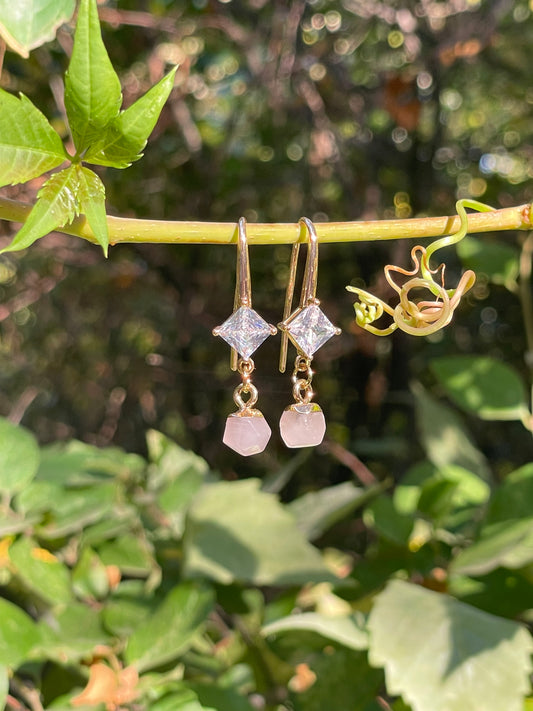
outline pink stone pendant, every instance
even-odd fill
[[[271,430],[263,415],[260,411],[255,409],[246,408],[231,414],[227,417],[223,439],[224,444],[238,453],[243,456],[249,456],[263,452],[271,436]]]
[[[294,448],[317,446],[322,442],[326,429],[326,425],[324,415],[319,405],[315,403],[298,403],[288,406],[284,411],[280,420],[280,432],[283,440],[287,447]]]

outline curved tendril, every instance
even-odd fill
[[[356,316],[356,323],[361,327],[375,335],[380,335],[384,336],[392,333],[397,329],[397,324],[393,322],[390,326],[384,329],[380,329],[370,325],[379,319],[385,313],[389,314],[394,319],[394,309],[377,297],[364,290],[351,286],[346,286],[347,290],[358,295],[360,301],[354,304],[354,308]]]
[[[436,251],[446,246],[457,243],[465,237],[468,231],[468,216],[466,212],[466,207],[480,212],[486,212],[493,211],[493,207],[475,200],[467,199],[461,199],[456,202],[456,210],[461,222],[459,230],[455,233],[437,240],[429,245],[426,251],[428,261]]]
[[[432,270],[428,262],[434,253],[441,248],[458,242],[465,237],[468,231],[468,218],[466,208],[484,212],[493,210],[490,206],[471,199],[461,199],[455,204],[460,221],[459,230],[454,234],[438,239],[426,248],[417,244],[411,251],[413,268],[409,270],[393,265],[386,265],[384,269],[385,278],[389,284],[398,294],[401,299],[394,309],[377,297],[357,287],[347,286],[347,290],[358,295],[359,301],[354,304],[357,325],[376,335],[388,335],[398,328],[409,334],[421,336],[430,335],[449,324],[463,294],[469,290],[475,282],[475,274],[471,269],[464,272],[456,288],[446,289],[444,281],[445,264],[441,264]],[[436,299],[416,302],[409,299],[409,291],[416,288],[427,289]],[[380,329],[371,325],[385,313],[392,317],[393,322],[388,328]],[[392,273],[412,277],[400,286],[395,282]],[[435,278],[435,275],[439,275],[440,285]]]

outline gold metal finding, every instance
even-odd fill
[[[319,303],[316,299],[318,268],[318,237],[314,225],[308,217],[302,217],[299,221],[299,225],[304,225],[307,231],[308,239],[308,247],[298,311],[312,303]],[[279,368],[281,373],[285,373],[286,367],[289,334],[287,330],[281,325],[286,323],[291,315],[300,245],[299,240],[292,245],[290,268],[282,322],[278,325],[282,329]]]
[[[243,305],[251,308],[252,304],[251,281],[249,257],[248,245],[246,229],[246,218],[240,217],[238,223],[237,256],[236,279],[234,302],[234,312]],[[230,366],[231,370],[236,371],[238,366],[238,352],[232,347],[230,355]]]

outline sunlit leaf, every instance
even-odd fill
[[[70,223],[78,213],[78,202],[77,198],[79,182],[77,167],[73,165],[68,168],[54,174],[48,179],[39,192],[37,201],[23,226],[15,236],[10,244],[4,248],[0,252],[18,251],[28,247],[40,238],[48,234],[54,230]]]
[[[431,369],[447,393],[456,404],[486,420],[520,420],[528,411],[524,385],[519,375],[507,365],[489,357],[483,356],[457,355],[432,360]]]
[[[188,583],[176,586],[167,596],[154,613],[142,621],[128,641],[125,656],[128,664],[134,664],[141,671],[162,665],[176,658],[189,647],[193,639],[205,621],[213,605],[213,592],[209,589]]]
[[[25,182],[58,166],[69,158],[60,137],[51,126],[43,114],[22,94],[18,98],[0,88],[0,186]]]
[[[40,454],[36,440],[28,430],[13,424],[4,418],[0,418],[0,491],[11,493],[20,491],[33,480],[38,470]]]
[[[78,195],[80,212],[85,215],[95,237],[102,248],[105,256],[107,256],[109,243],[109,236],[105,203],[105,187],[98,175],[88,168],[81,167],[79,171],[79,182]]]
[[[414,711],[449,711],[453,709],[479,709],[485,711],[522,711],[523,698],[529,687],[528,675],[531,669],[530,655],[533,650],[533,642],[526,629],[515,623],[483,612],[443,594],[436,593],[421,587],[397,580],[389,583],[383,592],[377,596],[368,623],[370,638],[369,657],[372,665],[384,667],[388,692],[393,695],[401,695]]]
[[[287,632],[304,630],[311,631],[351,649],[358,650],[366,649],[368,645],[368,636],[364,626],[364,617],[356,614],[348,616],[327,616],[317,613],[310,612],[291,615],[272,622],[262,628],[262,635],[267,636],[276,635]]]
[[[115,120],[108,126],[103,135],[85,154],[84,160],[90,163],[118,168],[126,168],[141,157],[149,136],[153,131],[162,109],[173,87],[175,73],[177,68],[174,68],[144,95],[127,109],[121,112]]]
[[[31,50],[53,39],[59,26],[70,19],[75,9],[75,0],[15,0],[0,0],[0,34],[10,49],[27,58]]]
[[[96,0],[81,0],[79,7],[73,48],[69,66],[65,76],[65,105],[68,119],[76,147],[79,153],[83,152],[96,140],[101,138],[102,130],[117,117],[122,101],[122,94],[119,78],[114,70],[104,45],[101,35]]]
[[[185,569],[188,576],[206,576],[225,584],[235,581],[246,581],[261,585],[295,584],[316,581],[335,581],[336,577],[327,570],[317,549],[307,542],[297,527],[294,519],[287,509],[282,506],[274,495],[260,491],[260,481],[253,479],[206,485],[194,501],[189,511],[184,541],[185,547]]]

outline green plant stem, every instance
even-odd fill
[[[205,244],[235,244],[237,235],[235,223],[193,222],[180,222],[123,218],[107,216],[110,244],[128,243]],[[452,216],[370,221],[321,223],[317,225],[317,232],[321,243],[361,242],[406,239],[434,238],[456,233],[460,226],[460,217]],[[468,214],[468,230],[472,233],[490,232],[521,229],[531,229],[533,225],[533,212],[531,203],[515,207],[505,208],[484,213]],[[294,223],[250,223],[247,228],[248,244],[291,244],[298,240],[305,241],[305,229]],[[0,197],[0,219],[24,223],[32,206],[24,203]],[[57,231],[97,242],[85,218],[81,217]]]

